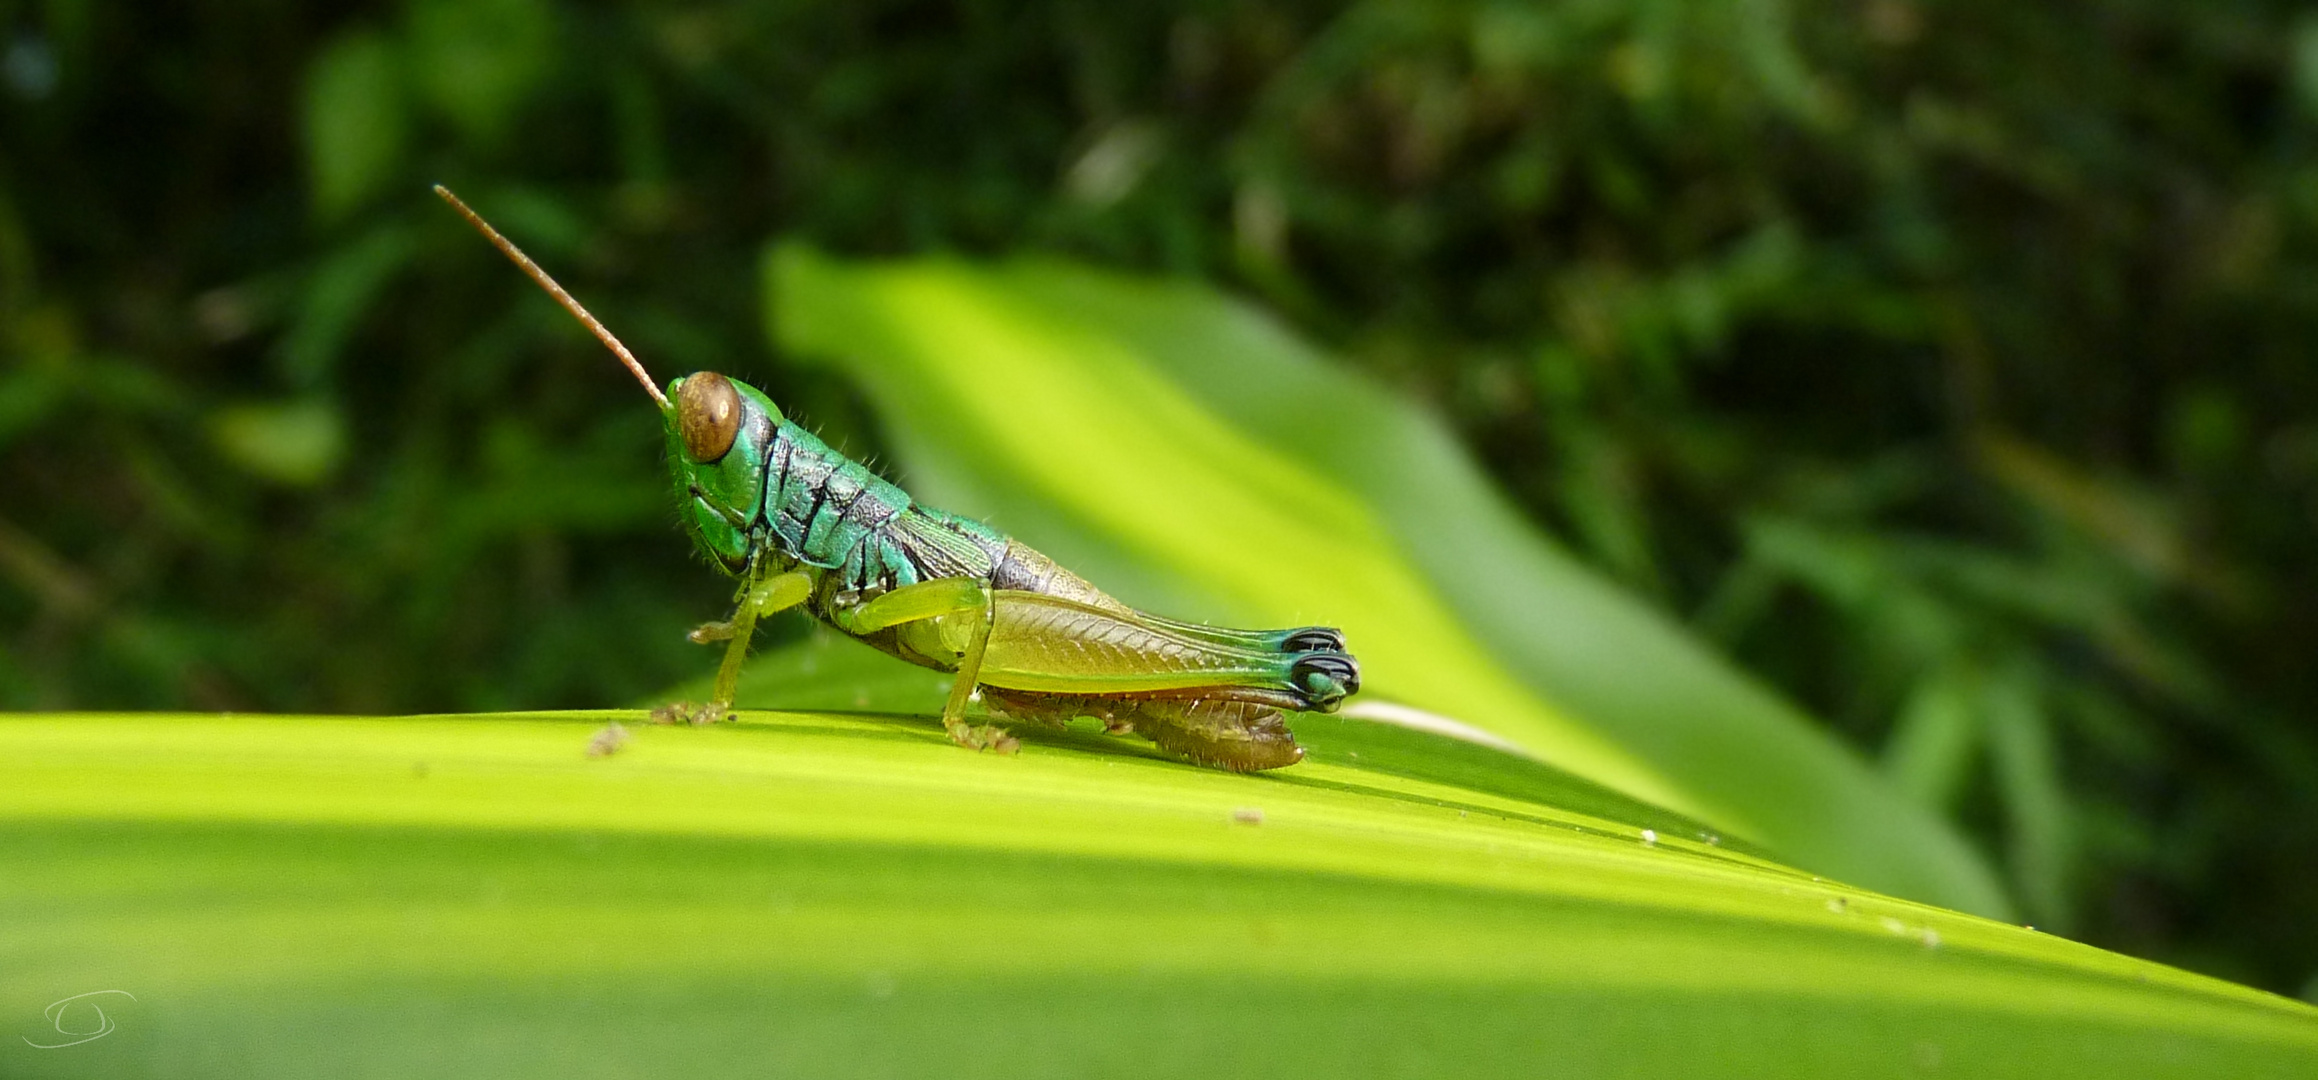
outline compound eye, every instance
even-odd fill
[[[719,460],[729,451],[735,440],[740,422],[741,399],[731,382],[716,372],[699,372],[683,380],[678,392],[678,430],[688,456],[694,461],[705,464]]]

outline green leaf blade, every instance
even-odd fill
[[[43,1003],[101,984],[138,995],[113,1011],[122,1029],[84,1054],[0,1048],[9,1075],[365,1075],[429,1065],[446,1074],[617,1075],[623,1072],[1012,1075],[1381,1073],[1876,1076],[1936,1067],[1992,1077],[2094,1068],[2109,1076],[2289,1075],[2318,1061],[2318,1009],[2013,927],[1842,887],[1667,828],[1648,840],[1619,818],[1367,766],[1370,757],[1421,765],[1455,744],[1353,721],[1314,730],[1315,762],[1266,778],[1186,768],[1089,732],[1034,733],[1019,757],[972,754],[946,744],[931,719],[764,712],[711,729],[648,727],[635,712],[387,719],[187,716],[20,716],[1,719],[0,876],[0,998],[34,1026]],[[636,725],[619,753],[589,758],[588,736],[612,718]]]

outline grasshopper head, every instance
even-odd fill
[[[782,416],[770,399],[757,389],[714,372],[699,372],[674,380],[667,389],[672,402],[663,414],[671,471],[680,504],[680,516],[702,550],[728,572],[745,571],[750,557],[749,527],[765,501],[766,460]]]

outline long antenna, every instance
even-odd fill
[[[593,316],[549,275],[443,185],[435,184],[433,190],[584,325],[630,370],[665,413],[673,407],[628,348]]]

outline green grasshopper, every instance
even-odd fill
[[[708,560],[740,581],[731,618],[692,630],[692,641],[728,643],[709,704],[679,707],[678,714],[703,722],[728,716],[750,637],[759,619],[799,605],[835,629],[900,659],[955,675],[941,718],[949,737],[963,747],[1013,752],[1018,742],[997,725],[967,723],[966,707],[977,696],[997,719],[1059,725],[1077,716],[1097,717],[1113,733],[1135,732],[1196,763],[1244,772],[1291,765],[1303,757],[1281,711],[1332,711],[1359,687],[1359,666],[1334,627],[1244,631],[1166,619],[1128,607],[1033,549],[974,520],[918,505],[909,495],[791,421],[760,390],[712,371],[676,378],[663,393],[628,349],[536,264],[439,184],[433,190],[604,342],[659,405],[682,522]]]

